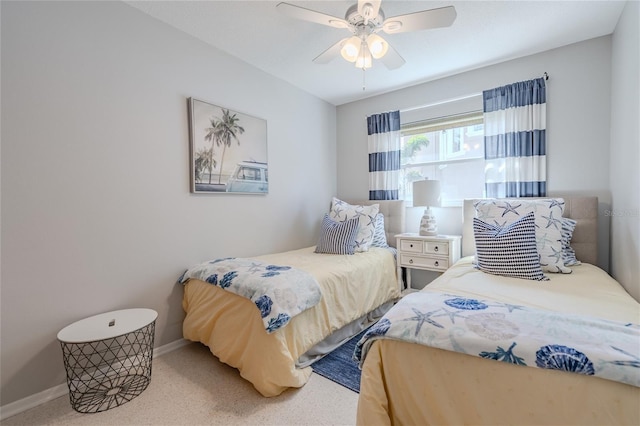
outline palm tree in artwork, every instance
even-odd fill
[[[202,178],[202,174],[204,170],[208,170],[209,174],[209,181],[212,173],[212,169],[216,167],[217,162],[213,157],[213,146],[208,148],[204,147],[197,151],[196,156],[194,163],[194,173],[195,181],[199,183]]]
[[[226,148],[231,146],[233,140],[237,141],[238,145],[240,145],[240,141],[237,136],[244,133],[244,128],[238,124],[239,120],[236,114],[231,114],[228,109],[222,109],[223,114],[222,119],[217,121],[213,132],[218,146],[223,145],[223,150],[220,162],[220,171],[218,182],[219,185],[223,168],[223,165]]]
[[[205,141],[211,141],[211,149],[203,149],[203,154],[210,156],[206,162],[209,172],[209,179],[208,183],[211,184],[212,169],[216,167],[217,162],[214,158],[214,146],[216,142],[216,134],[219,121],[213,117],[209,119],[211,127],[205,129],[206,133],[205,137]]]

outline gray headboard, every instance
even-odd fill
[[[353,205],[366,205],[379,204],[379,212],[383,214],[385,218],[385,230],[388,244],[394,248],[396,245],[396,240],[395,235],[405,232],[405,219],[406,213],[405,202],[402,200],[344,200]]]
[[[563,216],[576,220],[577,224],[571,242],[571,247],[575,249],[577,259],[583,262],[598,265],[598,244],[597,240],[598,234],[597,226],[598,210],[598,198],[594,196],[570,196],[554,195],[554,198],[563,198],[565,202],[565,207]],[[463,227],[462,252],[463,256],[470,256],[475,254],[475,243],[473,231],[473,218],[475,214],[474,202],[479,199],[465,199],[463,209]]]

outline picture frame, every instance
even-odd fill
[[[267,127],[266,120],[191,97],[188,102],[190,156],[190,177],[191,193],[204,194],[268,194]]]

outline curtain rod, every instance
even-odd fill
[[[482,93],[475,93],[473,94],[467,95],[459,97],[446,100],[418,106],[399,110],[400,113],[404,113],[425,108],[427,108],[444,104],[472,98],[479,96],[482,96]],[[543,77],[546,82],[549,78],[548,72],[543,72]]]

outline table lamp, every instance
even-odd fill
[[[420,223],[420,235],[432,236],[438,234],[436,220],[430,207],[440,207],[441,201],[440,180],[428,180],[413,181],[413,206],[418,207],[422,206],[426,207]]]

